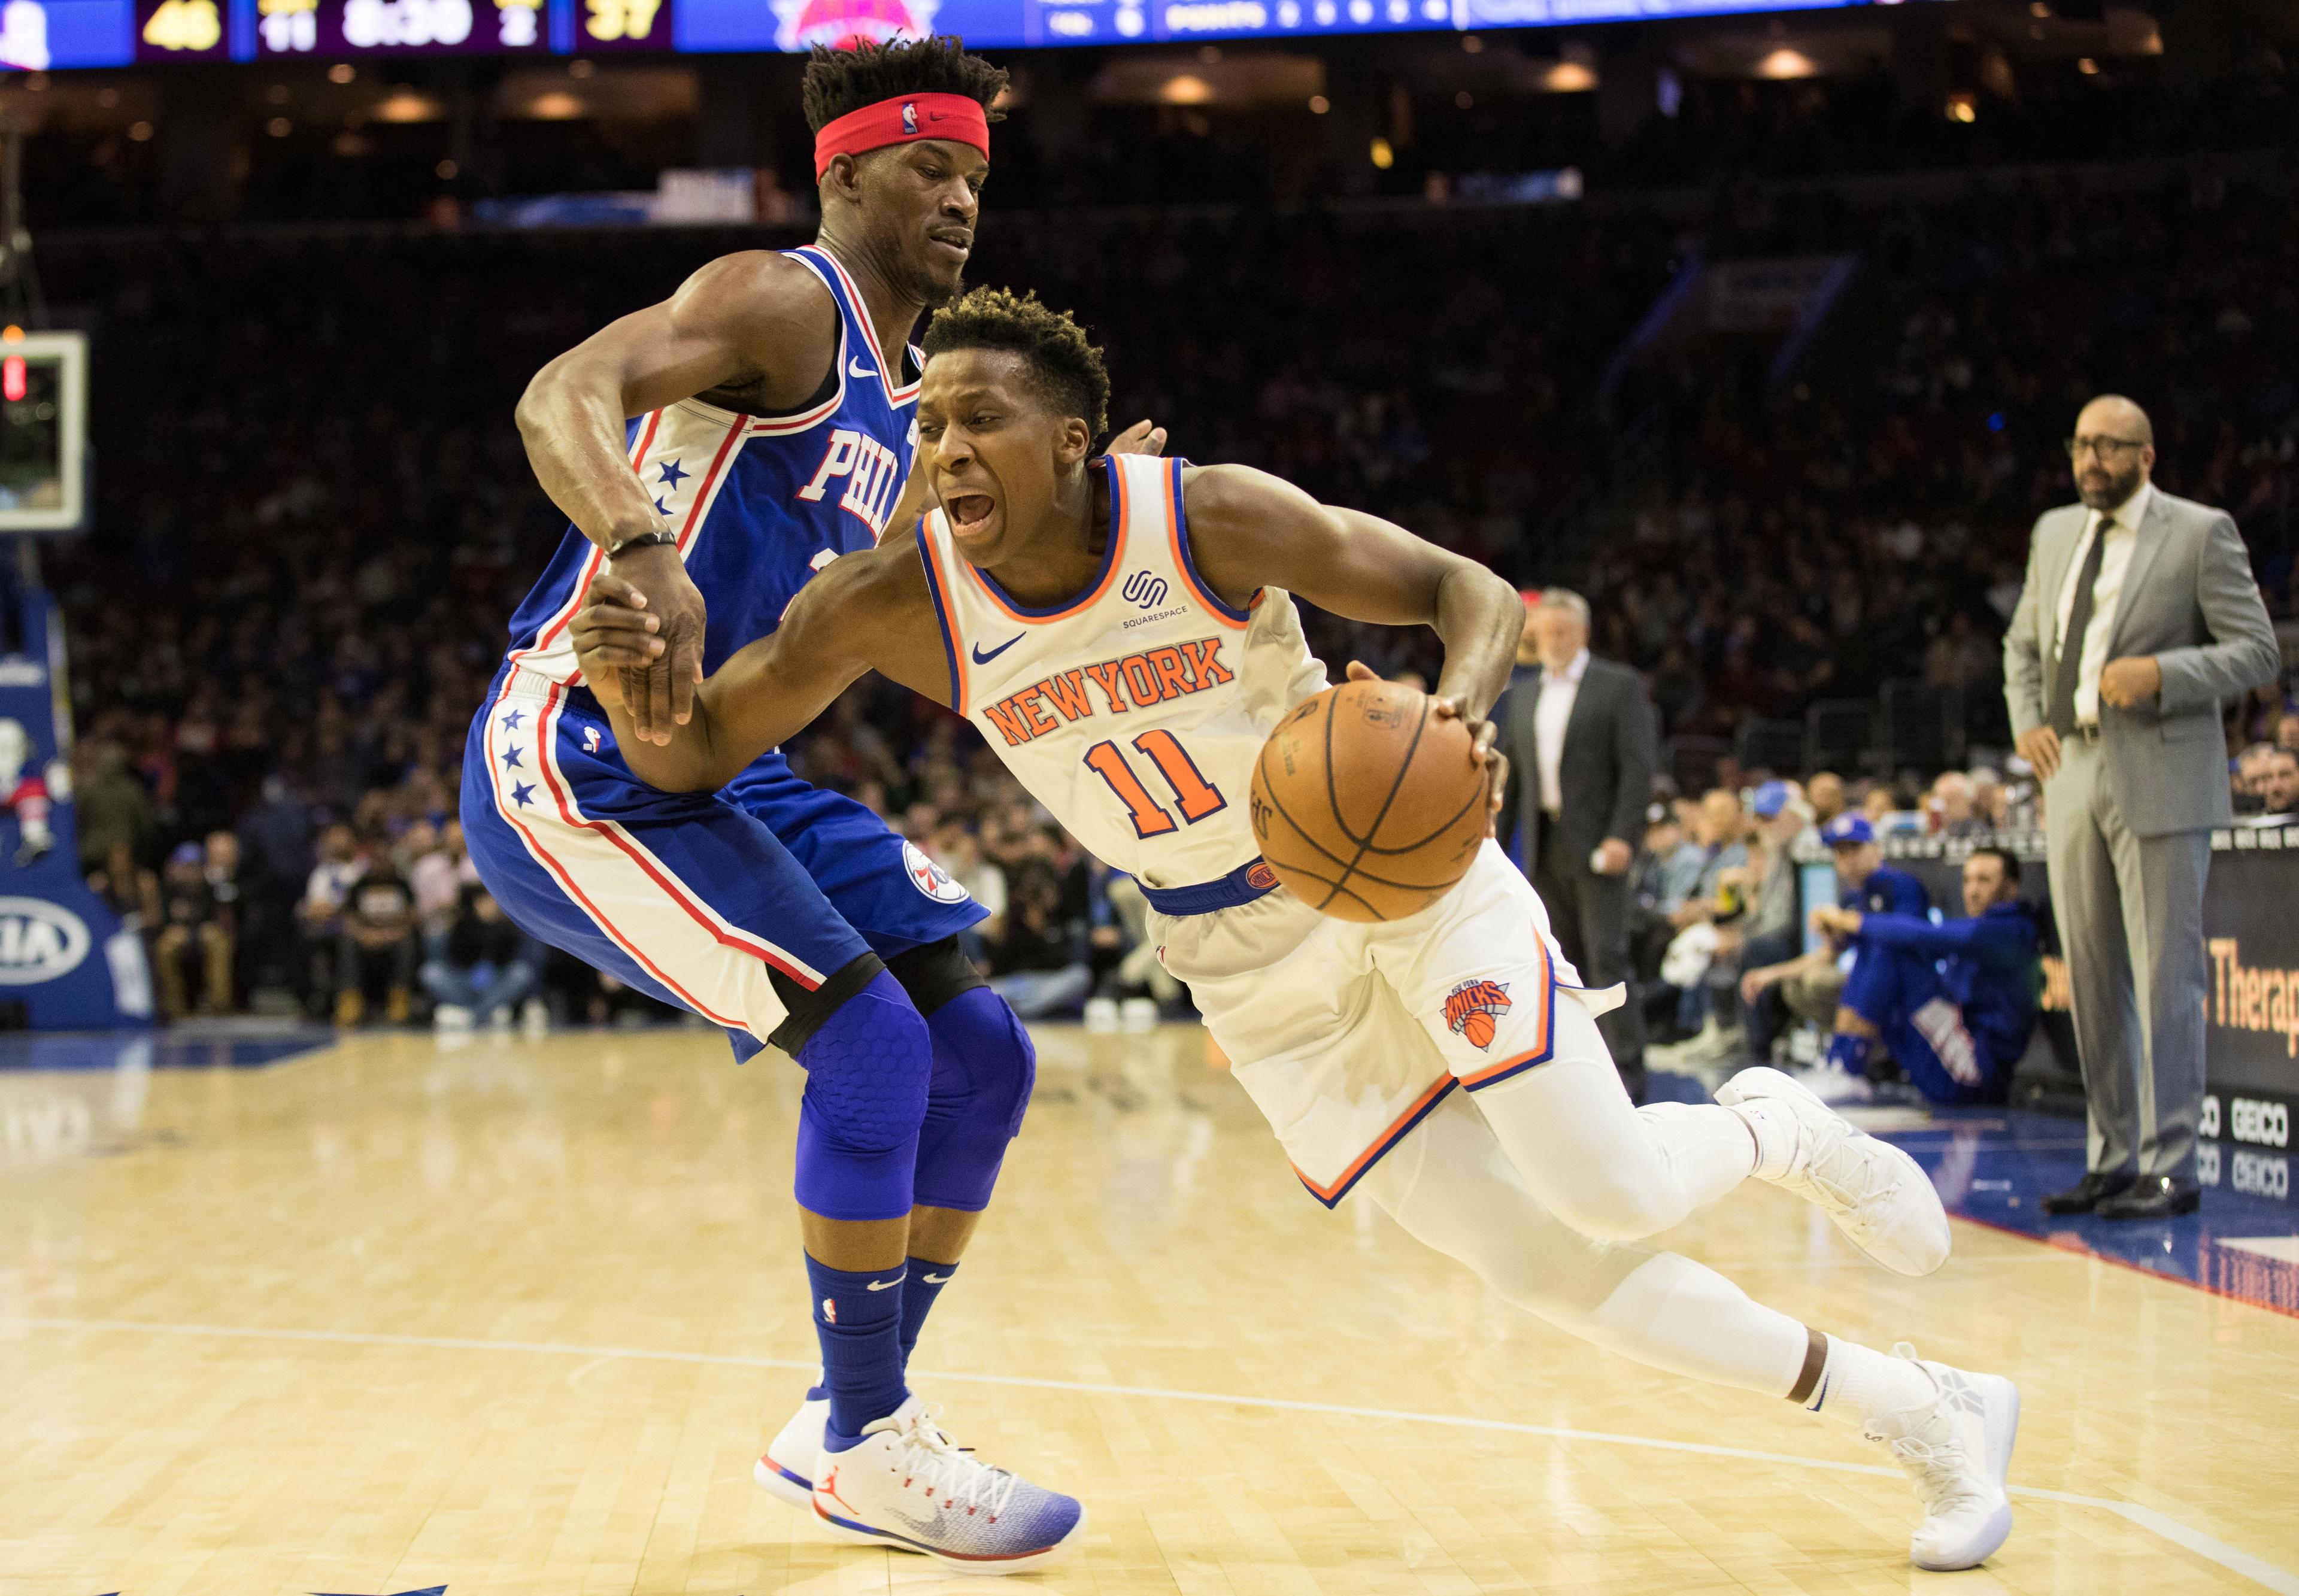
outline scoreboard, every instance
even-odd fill
[[[1300,37],[1409,29],[1507,29],[1723,13],[1834,8],[1898,0],[0,0],[0,66],[38,71],[195,60],[247,62],[428,54],[587,54],[622,52],[802,51],[814,45],[950,32],[982,47],[1038,47],[1179,39]]]

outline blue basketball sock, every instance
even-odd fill
[[[866,1425],[892,1414],[909,1396],[902,1376],[903,1351],[901,1334],[904,1272],[901,1268],[858,1273],[832,1269],[808,1255],[805,1259],[823,1366],[823,1380],[831,1405],[825,1445],[836,1451],[855,1444]]]
[[[925,1319],[944,1286],[954,1275],[959,1265],[937,1263],[914,1257],[907,1260],[901,1299],[901,1349],[906,1367]]]
[[[1838,1033],[1831,1036],[1828,1057],[1848,1075],[1865,1077],[1875,1039],[1847,1033]]]

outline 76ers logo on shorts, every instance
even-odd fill
[[[921,893],[938,902],[955,903],[965,902],[968,896],[967,890],[937,863],[929,858],[913,844],[904,841],[903,852],[907,871],[913,884]]]
[[[1506,985],[1487,979],[1475,979],[1457,985],[1446,997],[1443,1012],[1447,1027],[1481,1051],[1489,1049],[1495,1037],[1498,1019],[1513,1006]]]

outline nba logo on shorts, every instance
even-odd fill
[[[595,726],[584,727],[584,749],[586,753],[597,753],[601,749],[601,737],[599,730]]]
[[[901,109],[901,120],[902,130],[905,136],[915,137],[919,129],[915,103],[905,103]]]
[[[1443,1013],[1448,1029],[1462,1035],[1480,1051],[1489,1049],[1496,1035],[1497,1019],[1512,1008],[1506,984],[1478,978],[1457,985],[1445,999]]]

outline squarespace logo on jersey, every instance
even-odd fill
[[[2299,1058],[2299,969],[2247,967],[2241,962],[2237,937],[2212,938],[2207,944],[2213,966],[2210,1010],[2211,1023],[2226,1028],[2279,1035],[2285,1040],[2287,1057]]]
[[[0,897],[0,985],[36,985],[68,974],[85,960],[93,943],[87,927],[77,915],[45,900],[17,896]]]
[[[1210,637],[1154,649],[1056,674],[1010,694],[982,711],[1012,747],[1099,712],[1087,685],[1099,688],[1111,714],[1123,714],[1130,708],[1144,708],[1234,681],[1234,673],[1218,660],[1222,639]]]

